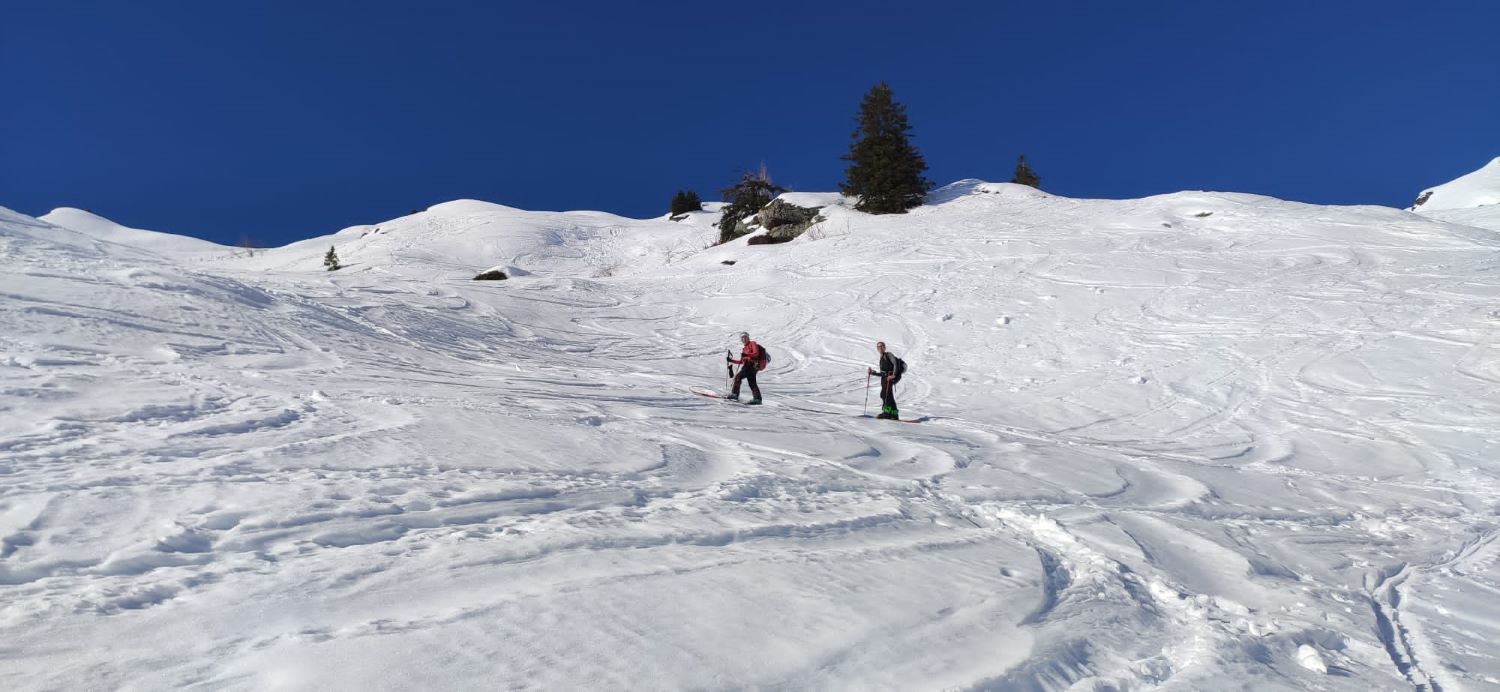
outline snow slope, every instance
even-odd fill
[[[1480,169],[1449,182],[1422,192],[1409,210],[1441,220],[1500,232],[1500,156]]]
[[[38,219],[42,221],[98,240],[145,250],[180,259],[228,255],[237,249],[190,237],[126,227],[87,211],[65,207],[56,209]]]
[[[305,240],[280,248],[258,251],[254,258],[220,257],[220,265],[231,270],[322,271],[325,252],[333,246],[349,273],[373,272],[398,274],[410,278],[463,280],[497,264],[515,276],[535,273],[604,277],[626,267],[661,266],[701,250],[717,237],[710,224],[718,218],[709,212],[689,213],[684,221],[635,220],[598,212],[534,212],[473,200],[462,200],[436,205],[425,211],[373,225],[352,226],[331,235]]]
[[[1500,157],[1497,157],[1480,169],[1438,186],[1422,192],[1412,210],[1433,211],[1463,209],[1500,204]]]
[[[1486,689],[1500,686],[1497,527],[1500,508],[1500,235],[1390,209],[1319,207],[1241,194],[1183,193],[1130,201],[1072,200],[1008,184],[960,181],[906,216],[873,217],[831,205],[822,224],[787,245],[711,247],[712,213],[673,223],[586,212],[530,212],[466,201],[258,254],[191,262],[0,211],[0,635],[0,681],[7,689],[208,687],[237,689],[750,688],[887,689]],[[775,354],[760,409],[694,397],[689,386],[723,387],[722,352],[746,328]],[[898,393],[911,426],[859,418],[877,338],[912,366]],[[467,280],[495,265],[524,270],[503,283]],[[320,271],[330,243],[351,268]]]
[[[1460,209],[1440,210],[1421,212],[1424,216],[1437,220],[1500,232],[1500,205],[1488,205],[1488,206]]]

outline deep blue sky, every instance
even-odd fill
[[[1133,197],[1185,189],[1241,190],[1312,202],[1405,205],[1424,187],[1466,173],[1500,154],[1500,1],[1316,1],[846,2],[842,3],[402,2],[0,1],[0,204],[31,215],[75,205],[132,225],[235,243],[243,234],[272,245],[389,218],[451,198],[473,197],[531,209],[602,209],[632,216],[658,215],[679,186],[711,198],[740,171],[766,163],[777,182],[802,191],[835,189],[859,97],[871,84],[885,79],[906,105],[932,180],[942,184],[965,176],[1008,181],[1017,153],[1026,153],[1049,191],[1070,196]]]

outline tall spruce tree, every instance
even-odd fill
[[[882,82],[870,89],[862,99],[850,151],[841,158],[851,163],[846,169],[846,181],[839,186],[843,194],[858,197],[857,209],[875,214],[902,213],[921,204],[932,184],[921,176],[927,167],[923,158],[907,138],[911,128],[907,119],[905,106],[895,101],[889,86]]]
[[[1013,176],[1012,183],[1020,184],[1030,186],[1035,188],[1039,187],[1040,178],[1036,174],[1029,166],[1026,162],[1024,155],[1020,155]]]
[[[740,226],[740,220],[761,210],[778,194],[786,190],[773,184],[764,166],[757,172],[745,172],[737,183],[722,190],[723,201],[727,203],[722,210],[718,226],[720,230],[719,242],[721,244],[746,234]]]
[[[324,260],[324,265],[328,271],[335,271],[342,268],[342,265],[336,253],[335,248],[331,246],[329,250],[325,255]]]

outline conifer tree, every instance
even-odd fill
[[[901,213],[920,204],[932,185],[921,176],[927,167],[923,158],[909,140],[910,126],[907,119],[905,106],[894,101],[891,89],[883,81],[870,89],[862,99],[850,150],[842,159],[851,163],[846,169],[846,181],[839,186],[843,194],[858,197],[857,209],[876,214]]]
[[[334,248],[332,245],[324,258],[324,265],[328,271],[335,271],[343,267],[342,266]]]
[[[722,190],[723,201],[727,203],[721,213],[721,218],[718,224],[720,230],[719,243],[727,242],[744,234],[739,225],[740,220],[761,210],[778,194],[786,190],[773,184],[764,166],[757,172],[745,172],[740,181]]]
[[[670,216],[677,216],[684,213],[702,210],[702,202],[696,192],[679,190],[673,197],[670,204]]]
[[[1020,155],[1015,170],[1012,183],[1020,184],[1030,186],[1035,188],[1039,187],[1040,178],[1036,174],[1029,166],[1026,162],[1024,155]]]

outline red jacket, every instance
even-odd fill
[[[731,361],[732,363],[737,364],[754,363],[758,370],[762,365],[762,351],[756,342],[751,340],[744,345],[740,359]]]

